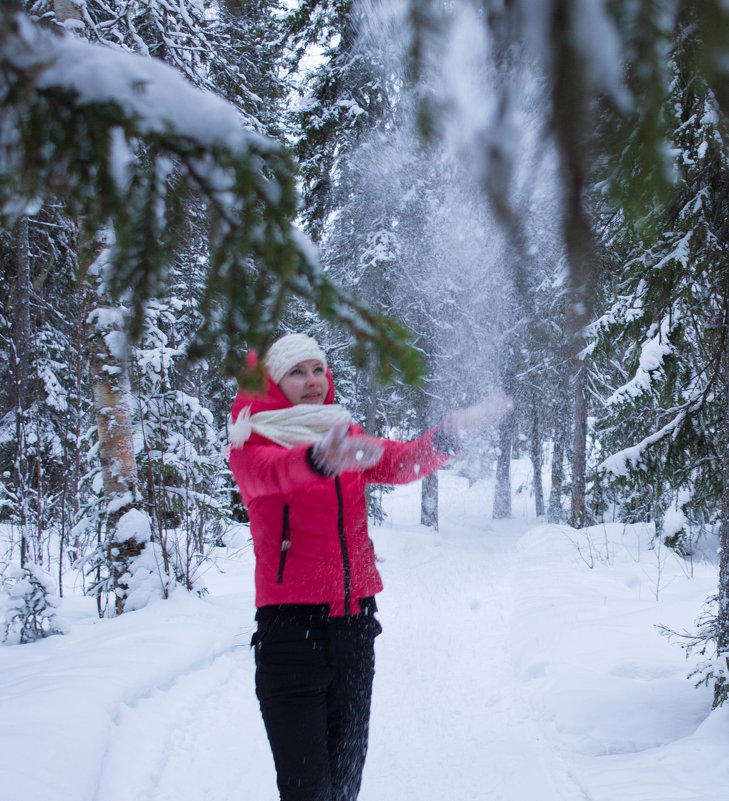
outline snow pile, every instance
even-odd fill
[[[514,588],[521,601],[514,617],[514,630],[521,634],[515,661],[516,674],[524,680],[525,694],[536,716],[577,753],[595,756],[643,752],[691,735],[709,712],[711,696],[707,689],[696,690],[686,678],[688,669],[681,650],[664,641],[655,625],[662,624],[677,630],[692,628],[695,613],[691,606],[712,591],[716,570],[706,563],[695,564],[693,581],[685,572],[688,564],[666,549],[648,550],[654,533],[652,526],[612,524],[570,533],[561,527],[539,526],[520,539],[518,551],[525,556],[523,569],[515,576]]]
[[[120,578],[120,584],[126,588],[124,605],[125,611],[134,611],[142,608],[156,598],[164,597],[174,585],[174,578],[165,571],[163,552],[158,543],[152,540],[151,524],[148,516],[139,509],[133,508],[123,514],[116,526],[114,536],[116,542],[135,541],[142,544],[141,553],[128,561],[128,571]]]
[[[205,603],[181,591],[166,601],[158,601],[141,610],[112,619],[95,620],[93,599],[64,599],[73,627],[69,635],[52,637],[32,645],[0,648],[0,701],[3,711],[3,725],[0,735],[0,796],[37,801],[93,801],[112,797],[99,793],[100,782],[117,760],[126,763],[126,771],[114,776],[119,794],[133,786],[139,760],[145,753],[158,762],[161,756],[155,746],[168,735],[169,717],[152,721],[137,735],[136,740],[114,754],[115,736],[126,716],[160,694],[166,696],[180,678],[201,672],[213,682],[216,658],[248,644],[240,629],[252,617],[247,604],[239,611],[234,601],[223,608],[214,602]],[[188,696],[182,706],[192,703]]]
[[[692,629],[705,597],[716,591],[717,571],[712,561],[686,561],[653,541],[653,526],[610,524],[581,531],[520,518],[534,502],[523,493],[514,499],[514,521],[490,521],[493,487],[481,481],[469,490],[465,480],[441,473],[441,534],[435,535],[418,526],[417,487],[397,489],[391,529],[387,523],[374,536],[386,585],[379,605],[385,628],[378,651],[378,681],[391,682],[384,690],[380,683],[374,701],[371,752],[361,801],[376,801],[387,794],[402,799],[466,798],[511,801],[617,801],[717,801],[729,770],[729,710],[711,711],[711,689],[693,687],[683,650],[660,634],[657,625],[676,630]],[[524,484],[519,466],[514,466],[513,485]],[[382,729],[390,727],[406,735],[383,737]]]

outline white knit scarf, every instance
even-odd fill
[[[341,423],[351,424],[352,420],[350,413],[340,405],[299,404],[289,408],[259,412],[251,415],[249,406],[242,409],[237,418],[229,428],[230,447],[241,448],[254,432],[286,448],[291,448],[297,445],[316,442],[323,438],[334,425]]]

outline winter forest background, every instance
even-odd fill
[[[697,669],[720,706],[729,694],[729,127],[729,8],[719,0],[516,0],[301,0],[14,0],[0,9],[0,267],[4,291],[0,311],[0,524],[2,638],[11,645],[56,633],[55,610],[71,570],[104,617],[139,608],[178,585],[203,593],[202,568],[232,522],[245,520],[225,459],[226,423],[238,381],[256,382],[255,370],[243,371],[243,354],[293,330],[314,334],[329,354],[341,399],[371,434],[410,437],[500,385],[515,399],[515,413],[498,429],[470,445],[453,469],[473,483],[495,468],[494,519],[511,516],[510,461],[531,459],[533,514],[580,529],[602,522],[651,523],[656,541],[689,560],[700,542],[715,536],[721,544],[717,594],[696,600],[697,627],[688,643],[704,656]],[[437,476],[422,484],[421,521],[438,528]],[[371,514],[382,520],[382,496],[372,493]]]

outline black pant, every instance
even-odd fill
[[[355,801],[359,791],[367,747],[372,684],[374,673],[374,639],[382,630],[374,615],[374,600],[368,600],[361,614],[347,618],[327,618],[327,607],[305,606],[264,607],[257,612],[258,629],[253,638],[256,661],[256,690],[275,763],[281,801]]]

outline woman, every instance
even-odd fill
[[[232,412],[230,465],[249,515],[256,562],[255,579],[258,628],[252,639],[256,661],[256,690],[275,763],[281,801],[354,801],[358,795],[367,746],[371,691],[374,672],[374,639],[380,632],[374,597],[383,587],[367,532],[366,484],[402,484],[424,477],[444,465],[457,448],[459,437],[497,422],[510,406],[503,393],[494,393],[482,405],[448,415],[443,425],[408,443],[366,437],[343,408],[334,404],[334,385],[324,352],[312,338],[293,333],[275,341],[263,360],[269,382],[262,394],[238,393]]]

